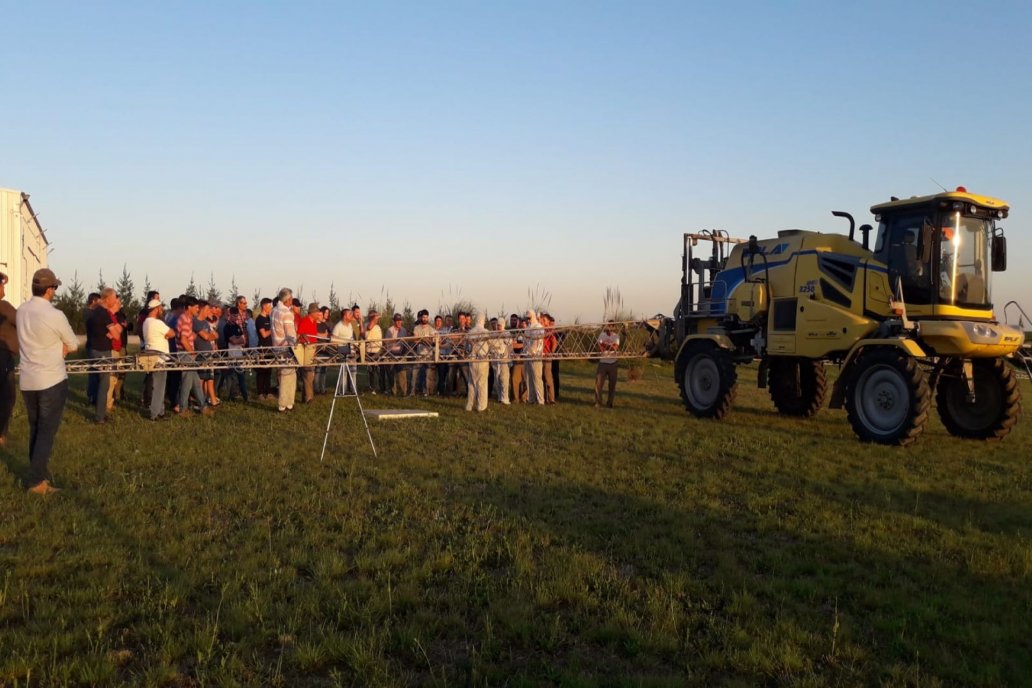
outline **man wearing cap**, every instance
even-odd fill
[[[161,302],[160,292],[152,290],[147,293],[146,297],[135,322],[135,331],[140,335],[142,344],[142,338],[143,326],[149,314],[149,310],[146,305],[154,300]],[[153,377],[151,373],[145,374],[141,402],[142,408],[148,408],[151,401],[151,396],[153,389]]]
[[[29,424],[29,470],[27,484],[29,493],[45,495],[58,491],[48,481],[48,463],[67,397],[68,384],[64,361],[65,356],[78,347],[78,341],[65,315],[52,305],[55,291],[62,284],[50,269],[43,268],[34,273],[32,281],[32,298],[17,309],[16,325],[21,362],[20,384]]]
[[[147,314],[141,329],[143,350],[150,353],[170,354],[169,340],[176,336],[176,332],[164,322],[164,308],[159,298],[153,298],[146,304]],[[150,420],[155,421],[164,416],[165,389],[167,376],[167,370],[158,370],[149,374],[152,384],[149,407],[149,414]]]
[[[302,318],[296,330],[300,344],[313,345],[318,343],[318,325],[322,317],[321,309],[318,303],[314,302],[309,304],[306,317]],[[314,400],[315,366],[301,367],[303,385],[302,394],[302,402],[307,404]]]
[[[15,401],[15,358],[18,354],[18,343],[16,325],[16,309],[5,299],[5,286],[9,280],[6,274],[0,272],[0,447],[6,446],[7,432]]]

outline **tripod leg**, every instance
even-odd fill
[[[320,462],[322,462],[324,458],[326,449],[334,411],[335,407],[335,403],[340,393],[341,385],[341,381],[343,378],[343,370],[342,370],[335,387],[334,395],[331,404],[331,408],[329,414],[320,457]]]
[[[357,385],[355,385],[355,378],[349,366],[348,369],[348,374],[352,387],[355,391],[355,397],[359,410],[370,444],[375,459],[378,458],[377,452],[362,405],[361,398],[357,391]]]

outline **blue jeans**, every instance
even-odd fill
[[[183,371],[180,384],[178,404],[181,412],[189,410],[189,398],[192,391],[202,411],[206,407],[207,403],[203,390],[200,378],[196,370],[190,371]]]
[[[100,422],[105,420],[107,411],[107,399],[110,383],[111,385],[112,374],[104,372],[91,374],[96,375],[98,382],[94,400],[95,412],[95,420]],[[94,359],[113,358],[112,351],[108,350],[107,351],[89,350],[89,357]]]
[[[164,413],[164,400],[167,375],[167,371],[156,371],[151,373],[152,388],[150,400],[150,418],[154,420]]]
[[[30,436],[29,441],[29,472],[27,478],[27,487],[33,487],[47,478],[49,459],[52,453],[55,437],[60,425],[67,397],[68,379],[44,390],[22,391],[28,419]]]

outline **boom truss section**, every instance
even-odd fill
[[[476,333],[460,332],[422,337],[412,337],[353,342],[342,345],[326,341],[287,347],[259,347],[191,353],[179,352],[170,354],[143,352],[115,358],[71,359],[65,362],[68,374],[239,369],[314,367],[419,365],[476,361],[500,362],[539,360],[597,360],[601,358],[632,359],[647,357],[652,349],[652,331],[643,322],[627,321],[607,324],[620,336],[620,350],[602,353],[597,345],[605,324],[584,324],[547,328],[533,328]],[[556,350],[548,354],[541,353],[545,337],[555,336]],[[523,343],[523,351],[513,353],[512,344]]]

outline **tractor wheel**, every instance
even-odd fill
[[[924,373],[915,359],[894,348],[879,348],[862,353],[855,365],[846,388],[845,403],[850,424],[861,441],[903,446],[911,444],[921,433],[927,420],[931,394]]]
[[[701,340],[691,342],[685,346],[678,360],[677,375],[682,398],[688,411],[697,417],[721,419],[731,410],[737,389],[737,372],[730,353],[718,347],[710,341]]]
[[[802,358],[770,358],[768,384],[771,398],[778,412],[784,415],[806,417],[814,416],[823,405],[827,384],[824,366],[818,361]]]
[[[975,359],[973,363],[975,402],[968,401],[968,385],[962,377],[962,361],[958,359],[947,364],[936,387],[936,401],[938,412],[943,424],[951,434],[959,437],[975,439],[1000,439],[1007,435],[1016,423],[1021,409],[1020,389],[1013,371],[1002,359]]]

